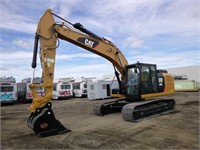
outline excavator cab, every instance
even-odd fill
[[[152,64],[148,64],[140,63],[138,61],[138,63],[126,66],[126,92],[127,100],[130,101],[134,101],[142,99],[141,95],[146,94],[156,93],[159,92],[158,89],[158,83],[157,70],[156,65]]]

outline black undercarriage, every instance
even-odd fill
[[[127,102],[126,99],[121,99],[113,101],[104,103],[97,103],[94,107],[94,113],[97,115],[103,116],[104,115],[114,113],[121,112],[124,119],[128,121],[138,122],[139,121],[148,118],[156,116],[163,114],[166,114],[175,111],[175,100],[173,99],[163,99],[151,100],[136,102]]]

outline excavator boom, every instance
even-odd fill
[[[110,61],[117,69],[120,73],[123,80],[124,78],[124,70],[123,70],[128,63],[126,59],[123,55],[121,51],[110,41],[104,38],[98,36],[90,31],[86,29],[79,23],[73,24],[66,20],[53,13],[52,10],[48,9],[41,18],[38,23],[38,24],[35,36],[35,41],[33,53],[32,68],[35,69],[37,65],[36,60],[37,62],[38,44],[40,47],[40,51],[39,49],[42,72],[43,84],[29,84],[33,94],[33,101],[29,108],[31,114],[28,120],[28,126],[33,129],[36,134],[43,136],[47,136],[67,132],[71,131],[64,127],[55,117],[51,108],[52,106],[51,102],[53,83],[55,63],[56,49],[59,44],[59,39],[65,40],[94,53],[103,57]],[[41,97],[37,96],[36,89],[38,87],[43,87],[45,91],[45,95]],[[57,17],[65,22],[59,24],[55,22],[54,17]]]
[[[35,92],[35,88],[42,85],[45,89],[45,93],[46,93],[44,97],[38,97],[36,93],[33,93],[35,99],[31,105],[29,109],[31,112],[35,112],[36,108],[43,107],[46,103],[50,101],[52,95],[51,94],[54,75],[55,60],[57,44],[58,39],[62,39],[66,41],[70,42],[85,49],[103,57],[110,61],[117,69],[120,73],[124,80],[124,69],[128,64],[127,60],[119,49],[110,41],[104,38],[101,38],[93,33],[86,29],[81,25],[79,23],[73,24],[67,21],[60,24],[56,24],[53,16],[54,14],[49,8],[41,18],[38,25],[35,37],[35,41],[33,57],[32,68],[36,68],[38,41],[40,41],[40,57],[42,69],[43,85],[30,84],[31,89]],[[75,32],[75,28],[79,30]]]

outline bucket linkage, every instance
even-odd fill
[[[49,101],[45,106],[41,108],[37,108],[35,112],[31,114],[28,120],[27,121],[27,125],[38,135],[43,137],[60,134],[72,131],[70,130],[65,127],[56,119],[54,114],[51,108],[52,106],[52,105]]]

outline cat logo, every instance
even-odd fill
[[[76,40],[90,47],[95,48],[99,43],[99,42],[91,39],[85,38],[81,38],[83,37],[77,39],[79,40]]]

